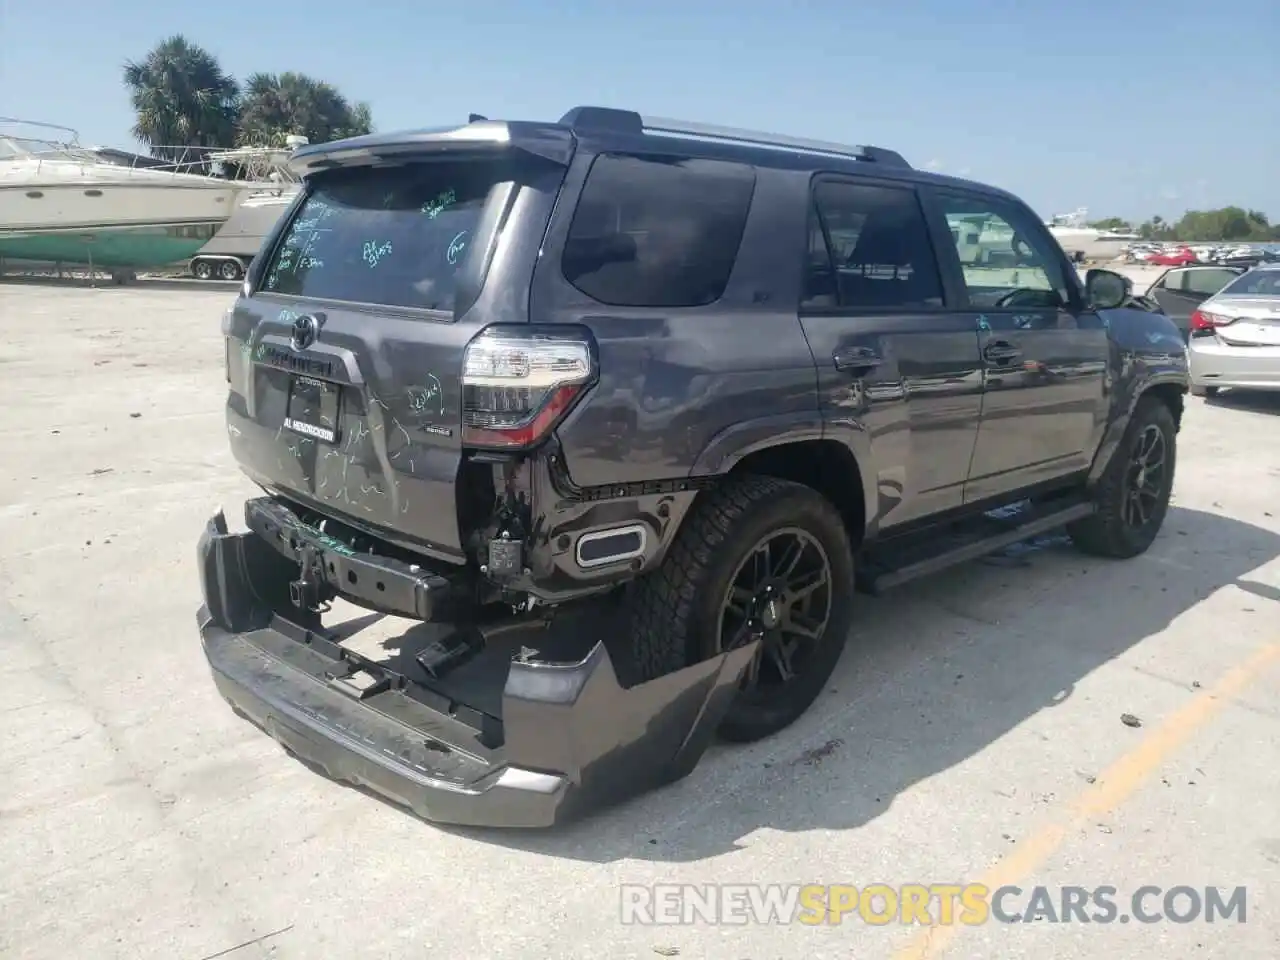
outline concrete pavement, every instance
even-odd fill
[[[250,957],[724,958],[995,957],[1265,958],[1280,955],[1280,486],[1280,400],[1188,400],[1174,501],[1165,532],[1147,556],[1125,564],[1087,560],[1062,543],[966,567],[861,603],[858,629],[828,692],[794,728],[752,747],[716,747],[687,780],[563,831],[519,835],[438,829],[303,768],[218,699],[198,649],[194,545],[207,516],[254,493],[226,453],[219,317],[233,293],[0,283],[0,743],[0,955],[31,960]],[[941,927],[930,940],[899,924],[638,927],[619,924],[619,883],[947,883],[985,879],[1022,884],[1112,884],[1124,895],[1145,884],[1249,886],[1248,922]]]

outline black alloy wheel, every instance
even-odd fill
[[[1171,410],[1157,395],[1141,397],[1134,411],[1123,438],[1093,490],[1097,511],[1091,516],[1068,524],[1067,531],[1078,548],[1092,555],[1121,559],[1132,558],[1147,551],[1158,535],[1168,511],[1175,477],[1178,427]]]
[[[1124,483],[1125,500],[1122,509],[1122,516],[1126,524],[1136,530],[1145,528],[1157,514],[1164,494],[1167,450],[1163,434],[1157,424],[1148,424],[1140,432],[1133,446]]]
[[[811,533],[799,528],[788,527],[770,532],[758,541],[737,568],[722,602],[716,649],[724,652],[760,640],[759,650],[743,679],[743,693],[753,700],[753,694],[768,695],[769,689],[793,682],[821,642],[832,611],[832,567],[825,548]]]

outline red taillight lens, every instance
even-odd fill
[[[527,328],[488,328],[467,346],[464,357],[462,382],[463,412],[462,440],[465,446],[496,448],[524,448],[544,438],[595,378],[595,369],[589,334],[584,330],[568,330],[531,325]]]
[[[1190,330],[1195,331],[1211,330],[1218,327],[1226,326],[1234,322],[1235,318],[1225,316],[1208,311],[1196,310],[1190,316]]]

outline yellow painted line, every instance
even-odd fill
[[[1200,692],[1148,734],[1136,748],[1112,763],[1090,788],[1078,796],[1068,807],[1070,815],[1064,822],[1047,825],[1021,842],[1009,856],[992,865],[977,882],[992,889],[1021,882],[1039,869],[1064,843],[1070,834],[1080,829],[1085,823],[1114,809],[1134,794],[1171,754],[1209,721],[1222,707],[1225,701],[1237,695],[1257,679],[1264,669],[1280,658],[1280,643],[1265,647],[1226,673],[1214,687]],[[931,960],[940,956],[963,928],[959,925],[934,925],[921,932],[894,955],[894,960]]]

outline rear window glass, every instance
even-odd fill
[[[507,162],[470,160],[437,162],[390,169],[334,172],[317,178],[286,232],[266,272],[263,286],[266,291],[303,297],[449,311],[454,309],[457,276],[472,251],[485,202],[495,185],[513,178]]]
[[[1221,294],[1240,295],[1248,295],[1264,297],[1280,297],[1280,269],[1268,269],[1248,272],[1240,276],[1221,290]]]
[[[754,188],[755,174],[749,166],[710,160],[603,155],[594,162],[575,211],[562,259],[563,275],[581,292],[603,304],[633,307],[689,307],[709,304],[722,297],[737,256]]]

